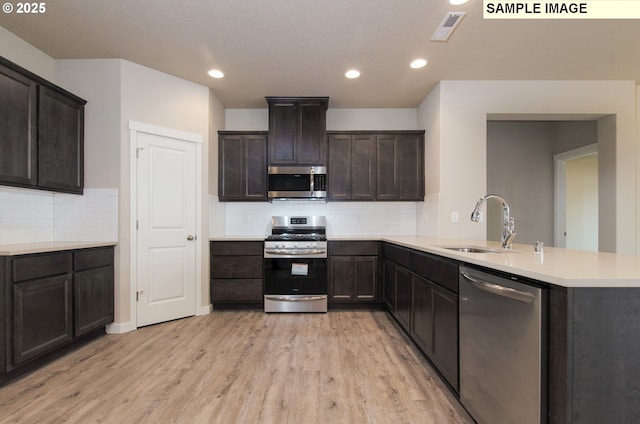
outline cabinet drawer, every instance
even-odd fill
[[[13,282],[17,282],[39,278],[56,275],[69,273],[72,269],[72,252],[57,252],[55,253],[40,254],[32,255],[18,256],[13,259]]]
[[[213,303],[228,302],[262,302],[263,298],[262,279],[211,279],[211,300]]]
[[[263,271],[263,256],[215,256],[211,258],[211,278],[215,278],[232,279],[236,278],[257,279],[262,279]]]
[[[219,242],[211,242],[210,246],[211,256],[237,256],[241,255],[254,256],[263,256],[263,241],[221,241]]]
[[[379,242],[375,241],[329,241],[329,254],[332,256],[377,256],[379,253]]]
[[[458,268],[457,264],[446,261],[427,254],[411,251],[411,270],[415,273],[455,293],[458,293]]]
[[[112,246],[107,248],[85,249],[74,252],[74,256],[73,269],[76,271],[113,265],[114,261],[114,255]]]

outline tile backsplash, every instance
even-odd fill
[[[117,189],[85,189],[83,196],[8,187],[0,187],[0,244],[60,241],[117,241]]]
[[[218,202],[216,196],[210,196],[210,236],[261,236],[270,233],[270,221],[272,216],[281,215],[323,215],[327,217],[327,235],[332,236],[347,236],[414,235],[416,231],[416,202],[335,202],[303,201],[276,201],[272,203],[260,202]]]

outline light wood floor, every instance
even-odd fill
[[[332,311],[326,314],[268,314],[250,311],[217,311],[209,315],[184,319],[148,327],[122,335],[107,335],[27,376],[0,389],[0,423],[243,423],[311,424],[318,423],[373,423],[468,424],[473,422],[442,384],[438,377],[384,311]]]

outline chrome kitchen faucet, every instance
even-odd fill
[[[474,222],[480,222],[480,208],[486,201],[492,198],[500,202],[503,208],[503,219],[502,244],[502,248],[507,249],[511,249],[513,240],[516,234],[514,218],[510,216],[510,208],[506,201],[500,196],[493,194],[488,194],[480,199],[477,203],[474,210],[471,215],[471,220]]]

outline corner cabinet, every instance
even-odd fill
[[[267,149],[267,132],[253,132],[219,131],[218,182],[218,192],[220,201],[267,201],[267,174],[266,159]]]
[[[358,131],[328,131],[328,200],[423,201],[424,197],[424,130],[418,131],[378,131],[374,132]]]
[[[84,153],[83,149],[84,137],[84,107],[86,101],[49,82],[5,59],[0,56],[0,152],[0,184],[29,188],[33,188],[71,193],[82,194],[84,179]]]
[[[280,165],[326,165],[326,113],[328,106],[328,97],[266,97],[269,109],[269,135],[268,162],[269,166]]]
[[[104,333],[104,326],[114,320],[113,246],[0,257],[0,301],[3,311],[0,321],[0,338],[3,348],[0,354],[0,385],[46,362],[94,336]]]

